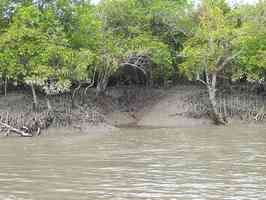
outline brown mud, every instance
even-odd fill
[[[92,88],[85,98],[82,90],[77,93],[75,101],[75,105],[74,109],[70,93],[49,97],[52,110],[48,110],[45,97],[39,97],[39,111],[32,111],[32,99],[31,94],[25,91],[17,91],[9,93],[7,96],[0,96],[0,132],[7,135],[12,133],[20,134],[10,128],[11,127],[15,129],[31,135],[41,135],[46,129],[69,130],[78,130],[83,133],[94,133],[98,132],[105,133],[118,130],[119,127],[126,127],[133,126],[155,128],[171,128],[194,127],[200,127],[213,126],[209,114],[209,103],[207,94],[205,88],[197,85],[181,85],[166,89],[154,89],[143,87],[122,87],[108,88],[106,95],[96,98],[95,92]],[[258,95],[252,91],[248,92],[242,90],[239,87],[231,90],[220,90],[217,94],[217,98],[218,110],[228,119],[229,125],[238,124],[246,124],[260,126],[264,126],[264,122],[266,117],[265,100],[263,95]]]

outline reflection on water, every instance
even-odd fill
[[[208,128],[204,129],[182,129],[178,130],[160,129],[134,129],[124,130],[119,133],[105,136],[71,135],[50,136],[38,138],[0,138],[0,199],[41,200],[67,200],[98,199],[117,200],[128,199],[133,200],[164,199],[169,200],[180,199],[184,200],[227,199],[266,199],[266,135],[265,130],[259,130],[240,128],[236,129],[222,128]]]

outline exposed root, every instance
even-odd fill
[[[11,131],[23,137],[30,137],[34,136],[30,133],[25,132],[19,129],[17,129],[5,123],[1,122],[0,121],[0,125],[8,129],[7,134],[6,133],[7,137],[10,132]]]
[[[265,100],[264,96],[262,96],[250,93],[242,93],[238,91],[234,91],[233,94],[224,92],[225,93],[218,93],[217,98],[217,109],[221,119],[224,123],[221,124],[227,124],[227,119],[234,118],[239,118],[245,121],[250,121],[261,122],[266,120]],[[183,116],[194,117],[192,118],[210,117],[211,109],[212,109],[210,105],[207,92],[202,91],[200,92],[196,92],[191,95],[185,97],[183,103],[184,112],[182,114]],[[178,114],[181,115],[181,113]]]
[[[4,113],[0,113],[0,126],[1,124],[0,132],[4,132],[8,133],[5,135],[7,135],[11,132],[13,132],[21,136],[26,137],[30,137],[35,135],[39,136],[41,134],[41,130],[44,129],[48,128],[52,123],[53,119],[52,114],[51,112],[33,113],[11,113],[8,112]]]

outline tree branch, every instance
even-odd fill
[[[130,66],[140,70],[146,75],[147,75],[146,71],[142,68],[135,64],[130,63],[126,62],[119,65],[124,66]]]
[[[230,62],[236,57],[240,54],[242,53],[242,48],[241,50],[237,52],[231,56],[226,58],[222,63],[223,64],[219,65],[218,70],[217,68],[216,72],[219,72],[224,69],[226,65]],[[219,64],[219,62],[216,63]]]
[[[89,85],[85,88],[84,95],[88,95],[87,94],[88,89],[94,86],[95,82],[96,68],[96,66],[95,66],[93,74],[93,78]]]
[[[199,74],[197,74],[197,76],[196,80],[202,83],[206,86],[208,86],[208,84],[206,82],[201,79]]]
[[[9,130],[14,132],[18,134],[23,137],[31,137],[34,135],[27,133],[26,133],[9,125],[0,121],[0,125],[5,127],[9,129]]]

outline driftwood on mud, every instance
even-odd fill
[[[10,132],[16,133],[18,135],[25,137],[39,136],[40,135],[42,130],[47,128],[52,124],[53,120],[53,112],[49,111],[37,112],[33,112],[29,111],[31,112],[0,112],[0,132],[4,133],[5,131],[7,136]]]
[[[19,129],[13,127],[5,123],[1,122],[0,121],[0,125],[8,129],[8,132],[11,131],[23,137],[32,137],[33,135],[29,133],[27,133],[23,131],[22,131]]]

